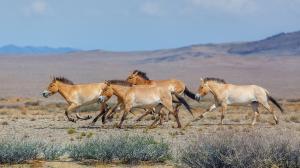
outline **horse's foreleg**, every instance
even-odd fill
[[[118,128],[122,128],[122,125],[124,121],[126,118],[126,117],[130,110],[130,108],[125,108],[125,109],[122,116],[121,120],[118,126]]]
[[[259,116],[258,105],[259,105],[258,102],[254,101],[256,102],[253,102],[251,103],[252,109],[254,113],[253,122],[252,120],[252,125],[255,125],[258,117]]]
[[[69,112],[71,112],[77,108],[79,107],[75,104],[71,104],[65,111],[65,114],[69,121],[74,122],[75,122],[79,119],[76,120],[73,118],[69,116]]]
[[[207,111],[211,112],[217,108],[215,104],[211,105]]]
[[[105,114],[107,105],[106,102],[107,101],[103,102],[100,108],[99,113],[93,120],[91,124],[90,122],[90,125],[94,125],[99,118],[103,115]]]

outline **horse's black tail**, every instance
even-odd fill
[[[282,113],[284,112],[284,111],[280,104],[272,97],[268,94],[267,95],[269,100],[279,108]]]
[[[190,91],[189,90],[187,87],[185,87],[184,94],[188,96],[189,97],[194,100],[199,101],[196,96],[197,95]]]
[[[192,113],[190,105],[185,101],[185,99],[178,94],[174,92],[173,93],[177,99],[178,99],[180,103],[182,103],[191,114],[193,117],[193,113]]]

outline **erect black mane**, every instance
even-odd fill
[[[126,86],[131,86],[133,85],[125,80],[107,80],[109,81],[105,81],[109,84],[121,85]]]
[[[138,70],[134,70],[133,73],[137,73],[137,75],[138,75],[144,79],[146,80],[150,80],[145,72]]]
[[[64,77],[54,77],[53,81],[59,81],[66,84],[74,85],[74,83],[70,80]]]
[[[204,80],[204,82],[213,81],[220,83],[226,84],[226,81],[223,79],[211,77],[206,77]]]

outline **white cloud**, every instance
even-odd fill
[[[41,14],[45,12],[46,12],[47,8],[47,5],[45,1],[38,0],[38,1],[33,2],[32,4],[32,8],[34,12]]]
[[[163,10],[162,10],[160,5],[158,3],[150,2],[147,2],[143,3],[140,7],[141,12],[142,12],[148,15],[153,16],[158,16],[162,14],[163,14]]]
[[[47,12],[48,7],[47,3],[43,0],[36,0],[32,2],[31,3],[26,9],[25,7],[25,14],[29,15],[36,14],[45,14],[43,13]]]
[[[228,13],[237,14],[248,13],[252,13],[256,11],[258,6],[257,7],[257,2],[254,0],[188,0],[192,5],[210,10],[215,10]]]

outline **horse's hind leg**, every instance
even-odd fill
[[[79,111],[79,109],[76,109],[76,118],[82,120],[88,120],[92,118],[93,117],[89,115],[85,117],[80,116]]]
[[[163,111],[161,110],[163,106],[161,105],[163,104],[158,104],[160,105],[156,106],[155,111],[156,115],[157,113],[158,115],[154,121],[149,127],[149,128],[153,128],[158,121],[160,120],[161,122],[161,118],[165,115],[161,112]]]
[[[223,119],[225,118],[224,114],[225,114],[227,108],[227,104],[225,103],[222,104],[221,113],[221,124],[223,125],[224,124]]]
[[[265,102],[260,102],[263,106],[265,108],[270,112],[273,114],[273,118],[276,124],[280,123],[279,122],[274,110],[273,109],[269,104],[267,101],[263,101]]]
[[[258,117],[259,116],[259,112],[258,109],[259,103],[256,101],[255,101],[251,103],[252,109],[254,113],[253,122],[252,120],[252,125],[255,125]]]

